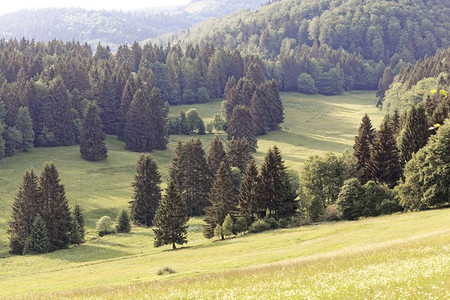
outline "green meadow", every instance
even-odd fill
[[[208,241],[202,237],[202,222],[199,218],[190,220],[189,243],[183,250],[153,249],[153,234],[151,229],[134,228],[131,235],[117,235],[100,238],[94,232],[95,223],[103,214],[115,218],[121,208],[127,208],[132,195],[131,183],[135,172],[135,163],[140,154],[124,150],[124,143],[109,135],[107,139],[108,157],[106,161],[93,163],[81,160],[78,146],[51,148],[38,148],[0,161],[0,275],[1,281],[0,296],[32,295],[71,290],[67,297],[101,297],[118,298],[122,296],[149,298],[157,289],[159,296],[168,295],[172,288],[168,282],[178,282],[181,288],[173,292],[173,298],[199,298],[210,298],[214,290],[218,296],[223,288],[231,298],[237,290],[233,290],[238,280],[243,290],[252,288],[253,277],[241,275],[256,272],[262,283],[282,292],[271,270],[288,269],[286,277],[307,276],[316,267],[302,267],[309,261],[318,268],[322,265],[327,276],[335,276],[331,267],[326,261],[340,265],[340,256],[347,264],[342,268],[363,268],[364,260],[352,262],[352,252],[373,255],[374,264],[392,250],[392,257],[404,255],[406,264],[411,253],[405,253],[398,243],[431,243],[431,249],[449,243],[449,239],[441,236],[450,220],[449,210],[391,216],[354,222],[319,225],[246,236],[222,242]],[[373,92],[354,92],[332,97],[286,93],[282,95],[285,112],[285,120],[280,130],[258,138],[257,162],[261,163],[267,149],[275,145],[279,147],[288,167],[298,171],[309,156],[329,152],[339,153],[352,147],[359,123],[365,112],[369,114],[375,126],[380,124],[383,114],[375,106],[376,98]],[[8,251],[7,222],[11,213],[11,206],[25,170],[32,169],[39,173],[45,161],[53,161],[58,169],[71,206],[79,204],[84,211],[87,222],[87,243],[81,246],[40,256],[9,256]],[[150,153],[158,164],[164,183],[176,142],[188,140],[191,136],[171,136],[167,150]],[[221,112],[221,101],[170,107],[170,117],[195,107],[206,121],[210,121],[214,113]],[[226,140],[224,132],[200,136],[206,151],[215,134]],[[159,276],[155,273],[164,266],[170,266],[178,272],[173,275]],[[302,285],[308,283],[303,281],[291,286],[303,290]],[[448,286],[448,269],[442,270]],[[370,253],[372,244],[378,251]],[[191,283],[194,288],[187,290],[186,285]],[[65,297],[64,294],[53,294],[48,297],[58,296]],[[256,291],[245,295],[261,295]],[[286,293],[293,293],[293,289],[287,288]],[[277,294],[268,294],[269,299]],[[204,283],[211,282],[211,288]]]

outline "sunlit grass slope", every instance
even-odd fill
[[[189,244],[176,251],[171,251],[170,246],[158,250],[152,247],[153,237],[150,229],[134,229],[131,235],[121,234],[92,239],[87,243],[78,247],[40,256],[10,257],[2,259],[0,271],[1,285],[0,296],[22,296],[26,298],[71,298],[112,299],[138,298],[143,299],[203,299],[226,298],[270,299],[301,298],[356,299],[377,297],[387,299],[406,297],[444,299],[450,296],[450,209],[445,209],[372,218],[358,221],[321,224],[248,235],[223,241],[208,241],[201,236],[201,221],[196,219],[190,221]],[[157,271],[165,266],[173,268],[177,274],[158,276]]]

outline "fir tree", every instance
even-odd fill
[[[129,214],[126,210],[123,209],[119,215],[117,220],[118,224],[116,227],[116,232],[119,233],[130,233],[131,229],[130,219]]]
[[[412,106],[408,111],[406,119],[399,137],[399,146],[400,154],[402,165],[405,165],[407,161],[409,161],[414,153],[415,153],[424,146],[427,142],[429,134],[428,128],[428,124],[426,115],[425,110],[422,106],[416,107]]]
[[[361,183],[364,184],[371,179],[370,161],[373,144],[375,140],[375,131],[372,126],[371,121],[367,113],[363,118],[360,126],[358,132],[358,136],[355,137],[354,151],[354,155],[357,159],[357,168],[361,173]]]
[[[284,122],[284,112],[283,105],[281,101],[277,84],[275,80],[270,80],[261,85],[261,90],[263,95],[265,95],[265,106],[269,114],[269,120],[266,122],[269,130],[275,130],[279,129],[279,125]]]
[[[227,148],[227,159],[231,167],[237,167],[244,174],[246,169],[248,162],[252,159],[251,150],[248,140],[245,138],[240,138],[236,139],[232,138],[228,143]]]
[[[138,89],[135,94],[131,103],[130,108],[128,112],[126,117],[125,134],[125,138],[126,148],[133,151],[140,152],[146,152],[152,150],[149,146],[151,143],[151,141],[154,137],[154,133],[149,123],[149,119],[150,111],[149,104],[142,90]]]
[[[41,195],[40,194],[40,189],[38,185],[38,179],[32,170],[31,171],[27,171],[23,177],[23,182],[19,189],[19,190],[12,207],[12,219],[9,223],[10,245],[10,250],[12,254],[22,254],[25,244],[27,238],[31,232],[33,222],[38,210],[38,207]]]
[[[130,202],[131,206],[131,218],[135,224],[146,226],[151,226],[153,218],[161,200],[161,191],[160,187],[161,181],[161,177],[156,164],[150,156],[142,155],[138,160],[136,170],[137,170],[137,174],[133,183],[134,192],[133,201]]]
[[[67,199],[66,199],[64,186],[60,184],[59,174],[53,163],[45,164],[39,180],[42,193],[41,196],[41,203],[39,207],[39,212],[46,225],[50,244],[50,251],[66,248],[69,244],[70,240],[69,237],[72,221]]]
[[[243,106],[238,106],[233,109],[232,116],[228,125],[227,131],[229,140],[234,139],[242,138],[246,138],[248,140],[251,150],[255,151],[257,144],[252,118],[250,111],[247,107]]]
[[[137,83],[134,75],[131,75],[127,81],[123,90],[121,98],[119,118],[119,123],[117,131],[118,133],[118,137],[121,141],[125,139],[125,131],[124,131],[127,121],[126,117],[129,110],[135,94],[138,88],[138,83]]]
[[[399,153],[390,124],[389,118],[386,117],[378,132],[375,140],[371,154],[369,165],[371,176],[377,183],[384,183],[391,187],[395,186],[401,175],[401,169]]]
[[[176,249],[176,244],[182,245],[187,243],[187,230],[188,226],[186,224],[189,219],[186,203],[179,194],[178,189],[173,181],[169,177],[166,193],[157,211],[153,221],[156,228],[154,229],[155,239],[154,246],[159,247],[165,245],[172,244],[173,249]]]
[[[270,122],[269,110],[266,106],[266,102],[263,93],[261,89],[257,89],[254,93],[251,99],[251,104],[250,108],[254,129],[255,135],[264,135],[268,129],[268,125]]]
[[[150,115],[147,117],[150,119],[151,129],[154,133],[154,137],[150,141],[150,145],[148,148],[152,150],[165,150],[167,147],[168,139],[168,135],[166,127],[167,121],[167,111],[162,98],[161,97],[160,90],[157,88],[152,88],[149,95],[150,99],[149,101],[150,111]]]
[[[90,161],[99,161],[105,159],[107,156],[107,149],[105,143],[105,135],[102,129],[102,124],[99,113],[98,106],[94,103],[90,102],[88,105],[85,112],[83,124],[83,131],[80,144],[80,151],[83,159]]]
[[[223,234],[225,237],[232,236],[233,234],[234,227],[233,220],[230,214],[227,214],[225,218],[222,226],[223,230]]]
[[[30,234],[27,239],[25,245],[24,250],[24,254],[40,254],[49,252],[51,246],[47,234],[46,226],[43,220],[39,214],[35,217]]]
[[[75,245],[79,245],[83,243],[83,240],[81,234],[81,230],[80,226],[75,218],[72,218],[72,220],[69,238],[70,240],[70,244]]]
[[[78,227],[79,230],[81,243],[84,243],[85,239],[85,226],[84,217],[82,213],[81,209],[79,205],[75,205],[73,213],[73,219],[76,220]]]
[[[214,140],[212,141],[209,149],[208,158],[208,163],[210,170],[211,174],[215,175],[220,165],[226,158],[226,154],[222,143],[218,137],[219,136],[215,136]]]
[[[258,192],[259,184],[259,179],[258,170],[253,158],[248,165],[246,170],[245,177],[241,184],[239,198],[239,206],[240,214],[249,222],[254,221],[254,215],[259,211],[258,202],[259,190]]]
[[[222,162],[222,163],[218,170],[208,199],[211,205],[205,208],[206,216],[205,221],[207,224],[204,229],[204,236],[209,239],[213,236],[216,225],[222,225],[226,216],[226,215],[236,210],[237,203],[235,194],[233,192],[233,183],[231,178],[230,169],[226,162]]]
[[[21,132],[22,138],[22,142],[20,148],[23,151],[27,151],[33,148],[34,135],[33,126],[30,114],[29,113],[28,108],[24,107],[20,107],[18,111],[16,122],[16,128]]]

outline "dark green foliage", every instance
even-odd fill
[[[223,145],[218,136],[216,136],[213,141],[212,141],[209,149],[208,158],[208,163],[210,170],[211,174],[215,175],[220,166],[220,165],[226,158],[226,154]]]
[[[222,162],[218,170],[208,199],[210,204],[211,205],[205,208],[206,216],[205,221],[207,224],[204,229],[204,236],[207,238],[211,238],[217,225],[222,225],[227,214],[231,213],[236,210],[237,204],[236,196],[233,192],[233,183],[231,177],[229,165],[225,162]]]
[[[30,234],[26,240],[24,250],[24,254],[40,254],[49,252],[51,248],[47,234],[46,226],[43,220],[39,214],[34,218],[34,220]]]
[[[251,113],[247,107],[243,106],[236,106],[233,110],[233,112],[227,128],[228,139],[230,140],[233,139],[246,138],[253,152],[255,150],[257,146],[257,142],[253,124]]]
[[[12,254],[22,254],[25,244],[25,242],[31,232],[33,222],[37,213],[41,195],[37,177],[33,171],[27,171],[23,177],[23,181],[20,187],[12,208],[12,219],[9,223],[10,245],[10,250]]]
[[[116,228],[116,232],[119,233],[130,233],[131,229],[131,225],[129,213],[125,210],[123,209],[120,213],[118,217]]]
[[[134,75],[130,75],[125,85],[121,96],[121,100],[119,114],[119,121],[117,130],[118,132],[118,137],[121,141],[125,139],[125,128],[127,121],[126,117],[129,110],[135,94],[138,88],[138,83],[137,83]]]
[[[303,93],[310,94],[316,94],[317,92],[317,87],[316,89],[314,78],[309,74],[305,73],[301,73],[298,77],[297,82],[298,80],[298,90]]]
[[[450,202],[450,130],[450,124],[447,119],[445,125],[441,126],[436,135],[432,136],[426,146],[413,155],[412,159],[406,164],[404,173],[405,181],[398,188],[400,203],[404,208],[415,210],[444,205],[446,203]]]
[[[354,220],[361,216],[364,208],[362,205],[362,200],[363,190],[359,182],[356,178],[352,178],[345,181],[339,193],[337,201],[338,208],[341,213],[343,218],[349,220]]]
[[[21,134],[22,138],[22,142],[20,146],[20,150],[23,151],[27,151],[33,148],[34,135],[33,126],[30,114],[29,113],[28,108],[24,107],[20,107],[18,111],[16,122],[16,128]]]
[[[197,94],[197,99],[199,103],[205,103],[210,101],[211,99],[208,92],[206,88],[202,87],[198,89]]]
[[[73,213],[73,219],[76,220],[78,227],[81,243],[84,243],[85,239],[85,226],[84,217],[82,213],[81,209],[79,205],[75,205]]]
[[[357,169],[361,172],[361,176],[360,180],[362,184],[364,184],[371,179],[370,160],[373,144],[375,140],[375,131],[372,126],[371,121],[367,113],[363,118],[360,126],[358,132],[358,136],[355,137],[355,143],[353,147],[354,151],[354,155],[357,159]]]
[[[186,122],[190,132],[196,131],[197,133],[201,135],[205,133],[204,127],[204,123],[200,116],[199,115],[197,110],[195,109],[189,109],[186,113]]]
[[[83,131],[80,144],[80,150],[82,158],[89,161],[99,161],[107,158],[107,149],[105,143],[105,135],[102,129],[102,123],[100,118],[98,106],[94,103],[91,102],[86,109],[84,117],[83,126]]]
[[[46,225],[50,244],[50,251],[66,248],[70,242],[69,236],[71,227],[72,220],[67,199],[66,199],[64,186],[60,184],[59,174],[53,163],[46,163],[44,167],[39,179],[41,191],[41,199],[39,207],[39,212]]]
[[[248,230],[249,226],[248,225],[247,219],[244,217],[239,217],[236,221],[234,225],[233,230],[236,234],[239,234],[244,232]]]
[[[399,154],[393,131],[391,127],[389,118],[385,118],[377,134],[371,153],[370,165],[371,177],[374,180],[378,183],[385,183],[391,188],[396,185],[402,173]]]
[[[137,174],[132,185],[134,189],[133,201],[130,201],[131,207],[131,218],[134,223],[138,225],[151,226],[153,218],[161,200],[161,190],[160,186],[161,182],[161,177],[156,164],[149,155],[141,155],[138,160],[136,169]]]
[[[239,198],[239,207],[240,215],[244,217],[248,221],[253,221],[257,212],[264,209],[264,207],[260,207],[259,198],[259,187],[260,189],[258,170],[254,160],[252,159],[247,166],[244,179],[241,184]]]
[[[224,220],[222,227],[223,231],[223,235],[226,237],[231,236],[233,235],[234,227],[233,219],[232,218],[230,214],[227,214]]]
[[[172,244],[173,249],[176,249],[176,244],[182,245],[187,243],[187,230],[188,226],[186,224],[189,219],[186,203],[182,198],[173,180],[169,179],[168,182],[168,186],[164,197],[160,204],[153,221],[156,228],[154,229],[155,239],[154,246],[159,247],[165,245]]]
[[[362,210],[361,215],[367,217],[372,216],[376,216],[380,214],[391,213],[393,208],[391,204],[395,203],[393,193],[387,186],[377,184],[373,181],[369,181],[363,186],[362,205]]]
[[[246,170],[247,165],[252,157],[250,144],[246,138],[240,138],[236,139],[232,138],[228,143],[227,148],[227,159],[231,167],[237,167],[243,174]]]
[[[72,220],[69,238],[70,240],[70,244],[75,245],[79,245],[83,243],[84,241],[82,238],[81,234],[81,230],[80,226],[75,218],[72,218]]]
[[[324,209],[323,200],[318,196],[314,196],[312,199],[311,204],[309,208],[309,214],[311,218],[312,221],[315,222],[319,221],[322,214],[323,216],[324,212]]]
[[[411,159],[412,155],[424,146],[427,142],[429,134],[427,117],[423,106],[417,107],[413,106],[408,110],[405,122],[404,122],[402,131],[400,132],[398,145],[400,152],[400,154],[402,165],[404,165]]]
[[[259,233],[265,231],[271,230],[272,229],[270,224],[268,223],[263,219],[262,220],[258,220],[251,224],[249,231],[251,233]]]
[[[2,159],[5,155],[5,141],[3,137],[3,134],[5,126],[4,123],[3,124],[1,120],[0,123],[0,159]]]

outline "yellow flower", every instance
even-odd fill
[[[431,92],[432,94],[436,94],[437,92],[437,90],[436,89],[432,89]]]

